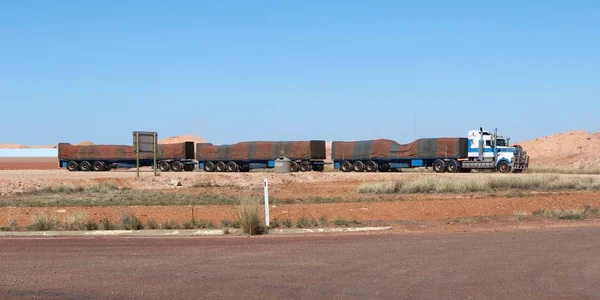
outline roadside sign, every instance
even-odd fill
[[[133,147],[136,154],[136,159],[137,175],[139,178],[139,153],[153,153],[153,163],[154,173],[157,177],[157,139],[158,135],[157,132],[139,131],[133,131]]]

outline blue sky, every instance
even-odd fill
[[[587,1],[355,1],[7,1],[0,3],[0,99],[4,111],[0,120],[0,143],[49,144],[90,140],[99,143],[130,144],[132,130],[158,131],[160,137],[193,133],[217,144],[249,140],[302,140],[306,139],[351,140],[386,138],[408,143],[416,137],[465,136],[468,129],[496,127],[515,141],[571,130],[599,131],[600,103],[600,3]]]

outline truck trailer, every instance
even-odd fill
[[[391,140],[383,139],[347,142],[343,141],[333,141],[331,157],[335,168],[344,172],[378,172],[386,172],[392,170],[399,170],[403,168],[430,167],[437,173],[450,172],[448,173],[467,172],[474,170],[491,170],[505,173],[512,172],[519,173],[528,168],[529,159],[526,152],[519,145],[509,146],[509,139],[498,135],[496,130],[492,133],[481,128],[477,130],[470,130],[466,138],[461,137],[443,138],[427,138],[419,139],[408,144],[400,144]]]
[[[109,171],[113,168],[124,166],[135,167],[137,157],[133,146],[125,145],[74,145],[67,143],[58,143],[58,151],[59,167],[64,168],[70,171]],[[157,145],[157,166],[162,172],[173,171],[177,172],[184,171],[193,171],[195,167],[194,156],[194,142],[182,142],[184,143],[166,144],[161,144]],[[139,153],[139,163],[140,167],[154,167],[154,157],[153,153]]]
[[[247,172],[253,169],[275,168],[275,160],[281,157],[285,157],[291,160],[290,167],[291,172],[324,171],[324,161],[326,157],[326,148],[324,140],[311,140],[309,141],[254,141],[244,142],[228,145],[215,145],[208,143],[198,143],[196,146],[196,158],[200,168],[207,172]]]

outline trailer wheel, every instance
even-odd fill
[[[78,171],[79,167],[78,163],[74,161],[69,161],[66,166],[66,169],[69,171]]]
[[[204,171],[207,172],[214,172],[215,170],[215,164],[213,162],[209,161],[204,163]]]
[[[240,171],[243,172],[249,172],[250,170],[250,164],[242,164],[240,167]]]
[[[226,165],[223,161],[219,161],[218,163],[217,161],[216,167],[216,171],[219,172],[225,172],[226,170]]]
[[[504,161],[502,161],[498,164],[497,169],[498,171],[502,173],[508,173],[510,170],[509,164]]]
[[[459,163],[455,160],[451,160],[447,162],[446,170],[450,173],[455,173],[459,172],[460,168]]]
[[[231,161],[227,163],[227,172],[237,172],[239,167],[238,166],[234,161]]]
[[[379,171],[382,172],[389,172],[390,168],[390,165],[388,164],[382,164],[378,166]]]
[[[171,168],[168,162],[162,161],[158,163],[158,167],[161,172],[166,172],[170,171]]]
[[[105,164],[104,169],[104,171],[110,171],[112,169],[112,165],[110,164]]]
[[[443,160],[437,159],[439,160],[434,161],[433,166],[434,172],[439,173],[443,173],[445,170],[445,163]]]
[[[181,172],[183,169],[183,164],[179,161],[175,161],[171,162],[171,170],[175,172]]]
[[[92,171],[97,171],[95,172],[104,171],[104,163],[100,161],[95,161],[92,165]]]
[[[193,164],[185,164],[183,168],[185,170],[183,171],[191,172],[189,171],[194,171],[195,167]]]
[[[350,172],[352,169],[352,164],[348,161],[343,161],[340,165],[340,170],[344,172]]]
[[[353,165],[353,170],[356,172],[363,172],[364,170],[364,163],[361,161],[355,161]]]
[[[298,172],[300,168],[299,164],[297,162],[293,161],[290,164],[290,172]]]
[[[305,172],[311,171],[312,167],[310,162],[308,161],[303,161],[300,165],[300,171]]]
[[[324,165],[318,164],[316,164],[312,166],[312,170],[315,171],[320,172],[324,171]]]
[[[92,166],[91,165],[88,161],[83,161],[82,163],[81,161],[80,167],[79,165],[81,171],[90,171]]]
[[[378,166],[375,162],[371,160],[372,161],[367,161],[365,165],[365,170],[368,172],[376,172],[378,168]]]

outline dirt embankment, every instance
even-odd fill
[[[528,153],[530,157],[530,165],[533,167],[569,168],[596,168],[600,167],[600,136],[600,132],[593,133],[584,131],[573,131],[571,132],[549,135],[532,140],[515,143],[522,146]]]

